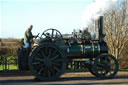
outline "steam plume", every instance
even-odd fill
[[[96,19],[106,11],[116,7],[118,2],[118,0],[94,0],[91,4],[90,3],[84,12],[82,18],[82,22],[81,29],[87,27],[88,24],[90,19],[94,19],[95,20]]]

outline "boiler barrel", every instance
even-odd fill
[[[73,43],[72,42],[71,47],[67,48],[67,55],[70,56],[75,56],[73,57],[77,56],[81,56],[81,55],[83,51],[83,47],[82,49],[83,46],[81,44],[77,43]]]
[[[108,50],[107,45],[104,45],[97,42],[92,42],[92,43],[78,44],[80,43],[73,44],[75,43],[71,44],[71,47],[67,48],[67,55],[69,56],[71,56],[76,57],[74,56],[80,57],[84,57],[82,58],[87,57],[89,57],[94,56],[94,57],[100,54],[101,53],[107,53]]]
[[[90,44],[85,44],[83,48],[84,49],[84,53],[85,55],[88,54],[93,55],[101,53],[100,52],[100,45],[97,43],[88,43]]]
[[[84,53],[85,57],[87,55],[93,56],[96,56],[102,53],[108,53],[108,47],[106,43],[93,42],[91,43],[82,45],[84,46],[83,50],[84,48]]]

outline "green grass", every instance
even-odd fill
[[[18,66],[14,65],[7,65],[7,70],[18,70]],[[5,69],[5,65],[0,65],[0,71],[6,70]]]

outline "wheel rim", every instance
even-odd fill
[[[103,54],[99,56],[95,59],[94,64],[94,69],[97,76],[103,78],[111,78],[115,76],[118,71],[118,63],[114,56],[113,56],[109,54]]]
[[[45,44],[43,45],[42,45],[38,47],[33,51],[30,62],[30,66],[32,71],[37,78],[41,80],[55,80],[55,79],[60,77],[60,75],[64,72],[66,64],[65,66],[65,57],[63,53],[55,46],[53,45]]]
[[[90,59],[91,63],[91,67],[88,67],[89,72],[93,75],[97,77],[99,76],[96,74],[94,68],[95,70],[94,65],[94,59]]]

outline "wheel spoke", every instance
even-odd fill
[[[103,64],[99,62],[96,64],[101,67],[101,66],[104,67],[104,64]]]
[[[61,61],[62,62],[64,60],[60,59],[56,59],[58,60],[54,60],[54,62],[60,62]]]
[[[36,53],[37,57],[41,57],[42,56],[38,53]]]
[[[47,74],[48,72],[48,77],[51,78],[51,74],[50,76],[51,73],[48,69]]]
[[[41,64],[38,64],[39,65],[34,67],[38,69],[39,69],[43,67],[45,64],[44,63],[40,63]],[[35,65],[36,65],[36,64],[32,64]]]
[[[57,38],[58,34],[56,31],[55,37]]]
[[[44,60],[39,58],[36,58],[34,59],[42,62],[44,62]]]
[[[53,51],[55,51],[51,54],[54,56],[55,54],[56,56],[57,50],[54,49]]]
[[[46,56],[45,57],[49,56],[48,55],[48,47],[45,47],[45,54]]]
[[[49,47],[49,52],[48,57],[50,58],[52,51],[51,47],[50,49]]]
[[[44,59],[46,57],[43,51],[41,49],[41,53],[43,56]]]
[[[54,33],[54,29],[52,29],[52,33],[51,37],[53,38]]]
[[[56,71],[61,72],[55,65],[54,67],[53,67]]]
[[[111,66],[112,68],[114,66],[115,68],[115,63],[112,63]]]
[[[34,64],[32,65],[40,64],[40,62],[36,62],[31,64]]]
[[[54,65],[60,66],[62,65],[56,62],[54,63],[55,62],[51,63]]]
[[[55,56],[49,60],[51,61],[58,57],[60,55],[57,55]]]
[[[43,67],[39,70],[38,74],[39,74],[45,69]]]
[[[111,71],[115,70],[116,65],[115,67],[111,67],[110,69]]]

